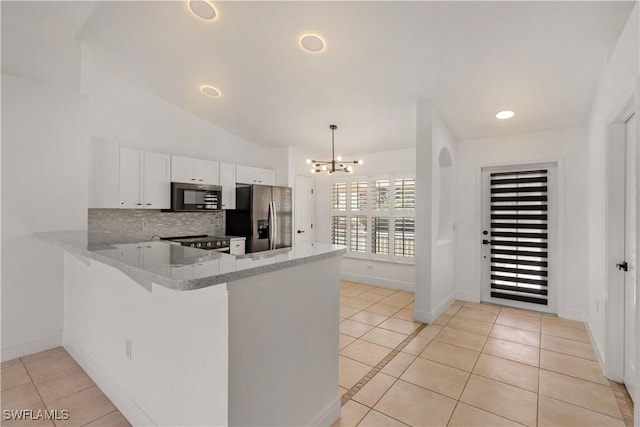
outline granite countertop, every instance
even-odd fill
[[[131,237],[83,231],[35,233],[37,238],[51,243],[73,254],[82,256],[115,267],[150,290],[152,282],[173,290],[192,290],[229,282],[280,270],[315,261],[343,255],[347,252],[345,246],[326,244],[306,244],[293,247],[238,256],[192,248],[157,240],[144,242],[132,241]]]

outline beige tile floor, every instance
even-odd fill
[[[632,405],[624,386],[609,382],[602,373],[584,324],[538,313],[493,305],[456,301],[433,324],[425,326],[412,320],[413,293],[343,281],[341,293],[339,394],[343,396],[342,417],[334,426],[445,426],[564,426],[620,426],[633,425]],[[396,347],[416,331],[420,331],[398,352]],[[394,350],[398,354],[384,364]]]
[[[343,397],[342,417],[335,426],[425,426],[430,425],[475,426],[535,425],[544,426],[620,426],[633,425],[632,403],[623,386],[610,382],[603,376],[583,324],[537,313],[491,305],[455,301],[435,323],[427,326],[413,321],[413,293],[342,281],[340,316],[339,392]],[[1,409],[68,409],[71,419],[56,421],[2,421],[2,426],[130,426],[127,421],[65,350],[58,348],[1,363]]]
[[[84,426],[117,427],[130,425],[122,415],[67,352],[61,346],[53,349],[5,362],[1,366],[1,386],[0,405],[3,411],[1,426]],[[33,417],[37,418],[38,410],[58,410],[58,418],[63,418],[61,410],[68,410],[69,420],[4,420],[5,409],[16,410],[33,410]]]

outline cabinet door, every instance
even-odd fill
[[[194,159],[176,156],[171,156],[171,181],[175,182],[186,183],[197,183],[196,179],[195,168],[195,161]]]
[[[245,239],[231,239],[230,242],[230,254],[235,255],[244,255],[245,253]]]
[[[256,169],[255,174],[255,178],[258,184],[265,185],[275,185],[276,179],[275,171],[271,170],[263,169]]]
[[[200,160],[195,160],[196,168],[196,178],[198,184],[219,185],[219,163],[214,161]]]
[[[236,165],[224,163],[220,163],[220,184],[222,187],[222,209],[236,209]]]
[[[244,184],[254,184],[255,178],[255,174],[254,172],[255,168],[248,167],[246,166],[238,165],[236,169],[236,182]]]
[[[120,150],[117,142],[106,142],[100,140],[96,141],[92,141],[90,146],[91,156],[89,183],[89,208],[116,208],[121,207],[119,187]]]
[[[170,156],[162,154],[146,152],[144,155],[144,189],[143,196],[144,208],[153,209],[170,209]]]
[[[142,175],[142,151],[127,149],[120,149],[119,182],[120,206],[123,208],[143,208],[141,191]]]

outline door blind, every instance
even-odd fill
[[[548,305],[548,170],[529,170],[524,171],[491,173],[490,180],[491,204],[491,241],[491,297],[513,300],[544,305]]]

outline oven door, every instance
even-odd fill
[[[221,248],[211,249],[209,250],[222,253],[226,253],[229,254],[230,252],[230,247],[223,247]]]

